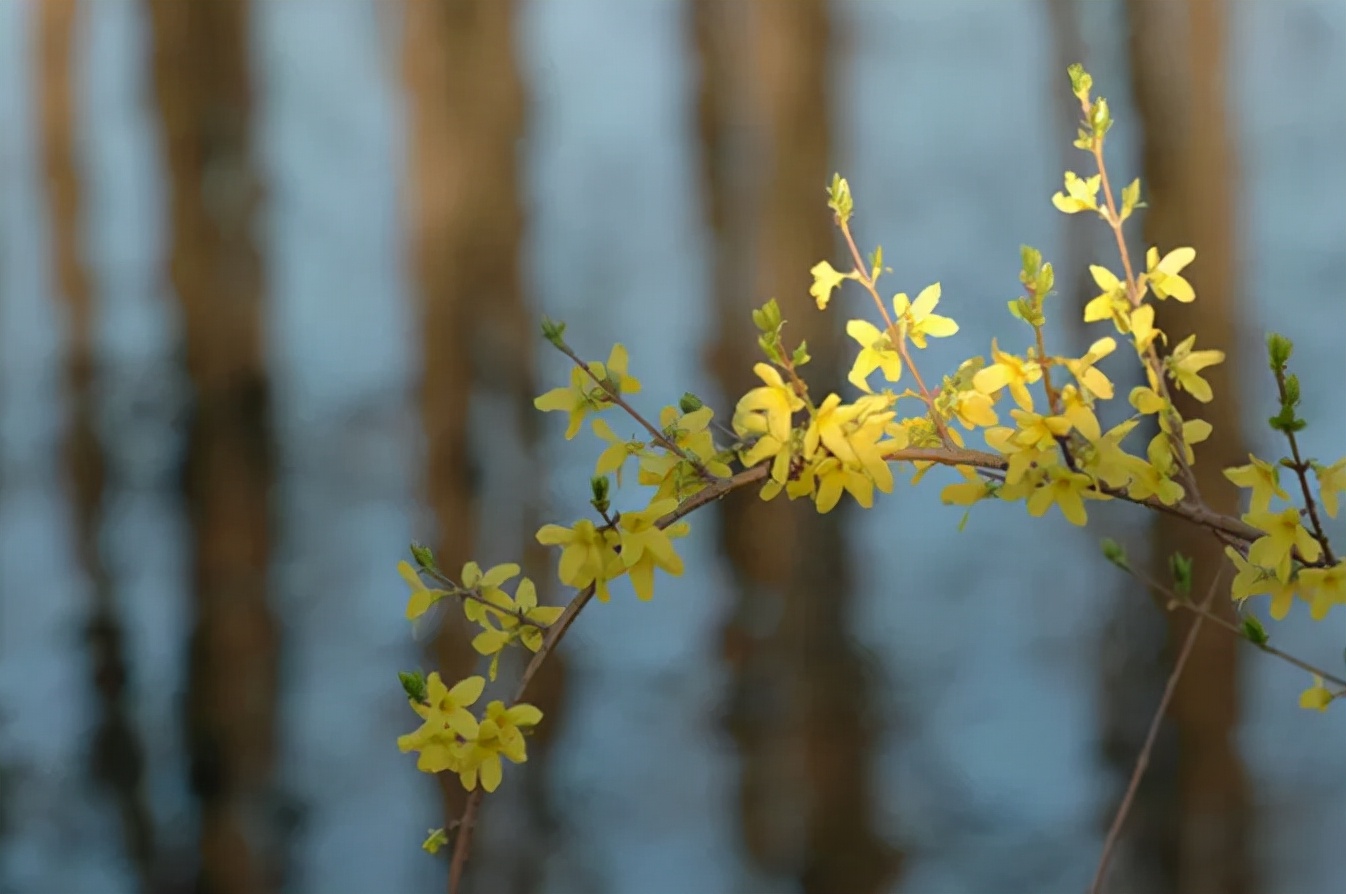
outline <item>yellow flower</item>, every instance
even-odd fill
[[[485,716],[466,738],[459,775],[463,785],[469,792],[476,788],[478,780],[485,791],[494,792],[502,780],[501,756],[516,764],[526,761],[526,750],[520,727],[533,726],[542,719],[542,712],[533,706],[522,703],[506,709],[501,701],[493,701],[488,707]]]
[[[1320,499],[1328,516],[1333,518],[1337,516],[1339,507],[1338,494],[1346,491],[1346,456],[1330,466],[1324,466],[1318,463],[1313,463],[1313,468],[1319,485]]]
[[[873,504],[873,482],[862,470],[842,461],[834,456],[829,456],[817,465],[816,470],[817,482],[816,507],[819,513],[827,513],[837,505],[843,490],[850,493],[863,508],[870,508]]]
[[[565,436],[568,441],[577,434],[587,413],[599,411],[611,405],[610,395],[594,379],[606,382],[617,394],[638,393],[641,389],[640,382],[627,374],[628,356],[625,347],[618,343],[613,347],[607,363],[593,362],[587,365],[588,372],[576,366],[571,369],[569,386],[553,389],[534,399],[534,406],[541,411],[560,411],[568,413],[569,421]]]
[[[1111,319],[1119,332],[1124,334],[1130,331],[1129,323],[1131,307],[1126,297],[1126,286],[1107,268],[1091,264],[1090,270],[1095,282],[1102,291],[1098,296],[1088,302],[1084,311],[1084,322],[1093,322]]]
[[[1088,519],[1083,503],[1084,498],[1101,499],[1107,498],[1093,489],[1093,480],[1088,476],[1060,466],[1048,469],[1043,483],[1028,496],[1027,507],[1030,514],[1036,517],[1043,516],[1053,503],[1059,507],[1064,517],[1073,525],[1084,526]]]
[[[511,642],[516,639],[532,652],[538,652],[543,642],[544,628],[552,624],[565,611],[562,607],[538,606],[536,587],[531,579],[523,577],[517,587],[514,600],[500,613],[493,613],[481,622],[485,629],[473,639],[473,648],[483,655],[496,655]],[[499,627],[491,626],[489,620],[494,620]]]
[[[436,671],[427,676],[427,703],[412,702],[411,706],[424,721],[420,728],[397,739],[401,752],[420,751],[417,768],[432,773],[454,768],[461,759],[458,747],[458,736],[465,736],[476,729],[475,719],[466,708],[477,701],[485,687],[485,679],[479,676],[468,677],[449,689]]]
[[[1162,435],[1150,442],[1149,463],[1134,456],[1128,464],[1131,478],[1127,494],[1136,501],[1145,500],[1153,496],[1165,505],[1172,506],[1182,499],[1185,493],[1184,487],[1171,478],[1176,469],[1170,452],[1160,441]]]
[[[677,508],[677,501],[672,499],[654,501],[644,510],[637,512],[622,512],[618,520],[620,532],[621,560],[631,578],[637,597],[644,601],[651,599],[653,594],[654,571],[657,567],[676,577],[683,573],[683,561],[673,549],[671,538],[685,536],[690,527],[683,521],[663,529],[658,528],[656,522]]]
[[[945,504],[964,506],[969,506],[978,501],[987,497],[991,494],[991,487],[989,482],[979,474],[973,467],[960,465],[955,467],[965,482],[947,485],[941,490],[941,501]]]
[[[1292,507],[1280,512],[1265,511],[1248,513],[1242,517],[1244,521],[1267,534],[1254,542],[1249,550],[1248,559],[1254,564],[1274,570],[1279,580],[1285,581],[1289,579],[1292,566],[1292,554],[1297,548],[1302,559],[1310,562],[1317,561],[1320,555],[1320,545],[1301,524],[1298,510]]]
[[[823,260],[810,269],[814,281],[809,290],[814,299],[819,310],[825,310],[830,300],[831,294],[845,279],[855,278],[855,273],[845,274],[834,269],[830,262]]]
[[[1288,494],[1279,486],[1279,471],[1276,466],[1249,454],[1250,464],[1226,469],[1222,472],[1226,478],[1237,486],[1251,489],[1250,511],[1267,511],[1273,496],[1288,500]]]
[[[1304,709],[1325,712],[1335,696],[1326,688],[1324,680],[1321,676],[1314,674],[1314,685],[1301,693],[1299,700],[1299,706]]]
[[[1097,175],[1081,179],[1074,172],[1066,171],[1064,178],[1064,192],[1057,192],[1052,198],[1053,205],[1059,210],[1068,214],[1089,210],[1098,211],[1097,196],[1101,183],[1101,176]]]
[[[1180,275],[1181,271],[1195,259],[1196,251],[1189,247],[1176,248],[1160,259],[1157,248],[1151,247],[1146,254],[1147,268],[1146,279],[1150,288],[1160,300],[1171,297],[1180,302],[1189,303],[1195,299],[1195,293],[1190,283]]]
[[[847,380],[866,393],[872,392],[866,379],[876,369],[880,369],[888,382],[899,382],[902,367],[900,357],[887,334],[865,320],[853,319],[847,322],[846,333],[861,345],[861,349],[854,362]]]
[[[1088,440],[1096,440],[1101,437],[1101,427],[1088,400],[1080,390],[1072,385],[1067,385],[1061,390],[1062,410],[1061,415],[1082,435]]]
[[[958,325],[953,319],[932,313],[939,301],[941,293],[940,283],[934,283],[920,292],[914,302],[910,302],[904,293],[897,294],[893,300],[897,323],[903,335],[908,338],[919,348],[926,348],[926,337],[948,337],[958,332]]]
[[[1168,405],[1164,398],[1151,388],[1146,386],[1135,386],[1129,394],[1129,403],[1140,413],[1144,415],[1150,415],[1162,412]]]
[[[639,441],[629,441],[618,437],[604,419],[594,419],[591,426],[594,433],[609,444],[603,451],[596,462],[595,474],[601,476],[615,473],[617,483],[620,487],[622,480],[622,469],[627,459],[633,456],[639,456],[645,445]]]
[[[742,418],[750,414],[760,414],[766,421],[765,433],[779,443],[788,441],[792,423],[792,414],[803,407],[804,403],[791,386],[784,382],[779,372],[773,367],[765,363],[756,363],[753,368],[766,385],[752,389],[739,400],[735,410],[734,429],[740,434],[748,433],[741,428]]]
[[[1153,305],[1144,304],[1131,311],[1128,324],[1137,352],[1142,354],[1152,342],[1163,335],[1162,331],[1154,327],[1155,311]]]
[[[1198,401],[1209,402],[1213,396],[1211,387],[1199,374],[1202,369],[1223,362],[1225,356],[1223,352],[1218,350],[1192,351],[1196,335],[1192,335],[1180,343],[1165,360],[1166,368],[1177,387],[1188,392]]]
[[[462,584],[465,589],[477,591],[484,600],[507,610],[512,603],[508,595],[500,590],[500,586],[520,573],[520,566],[514,563],[506,563],[495,566],[483,573],[477,562],[467,562],[462,569]],[[477,600],[464,599],[464,612],[468,620],[475,623],[481,623],[488,614],[492,614],[488,606]]]
[[[1315,620],[1323,620],[1334,604],[1346,604],[1346,560],[1327,568],[1305,568],[1299,572],[1298,578],[1310,606],[1311,614]]]
[[[1139,420],[1132,419],[1120,424],[1098,438],[1091,439],[1088,445],[1078,452],[1081,468],[1110,487],[1117,488],[1125,487],[1135,475],[1135,463],[1145,464],[1139,458],[1125,452],[1120,445],[1122,440],[1139,424]]]
[[[1057,443],[1056,439],[1067,435],[1072,427],[1070,421],[1062,416],[1044,416],[1034,413],[1016,409],[1010,411],[1018,424],[1019,430],[1014,437],[1014,442],[1024,447],[1045,451],[1054,449]]]
[[[611,598],[606,582],[620,571],[621,565],[614,548],[618,540],[617,534],[610,530],[599,530],[590,520],[582,519],[569,528],[553,524],[544,525],[535,535],[538,542],[547,545],[561,545],[563,549],[558,569],[558,577],[564,584],[581,589],[593,584],[596,596],[603,602]]]
[[[1271,599],[1269,613],[1274,620],[1283,620],[1288,614],[1299,586],[1293,581],[1287,582],[1279,581],[1274,573],[1251,563],[1239,552],[1232,547],[1226,546],[1225,552],[1235,566],[1237,573],[1231,586],[1231,597],[1239,602],[1256,595],[1269,595]]]
[[[414,620],[426,613],[432,604],[448,594],[448,590],[427,588],[420,576],[410,563],[404,560],[398,563],[397,569],[399,574],[411,588],[411,592],[407,605],[405,615],[408,620]]]
[[[1084,357],[1077,359],[1065,359],[1064,364],[1080,385],[1092,396],[1104,399],[1112,399],[1114,392],[1113,385],[1106,375],[1096,368],[1095,364],[1112,353],[1116,346],[1116,341],[1108,336],[1094,342]]]
[[[978,371],[973,378],[973,385],[977,390],[992,396],[1007,386],[1021,410],[1033,410],[1032,398],[1027,386],[1038,381],[1042,375],[1041,365],[1035,360],[1026,359],[1000,351],[994,338],[992,348],[993,364]]]
[[[997,425],[999,420],[993,408],[993,402],[989,396],[977,390],[959,391],[952,402],[951,413],[966,429],[970,430],[977,426],[987,427]]]

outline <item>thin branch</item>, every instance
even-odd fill
[[[651,423],[628,403],[611,383],[597,376],[590,367],[571,347],[562,340],[558,339],[554,343],[557,348],[568,357],[594,381],[604,392],[608,400],[623,410],[649,433],[654,441],[695,468],[700,476],[709,481],[722,480],[707,469],[700,459],[688,453]]]
[[[1119,839],[1121,830],[1130,811],[1140,784],[1148,767],[1162,722],[1206,617],[1203,612],[1194,619],[1168,679],[1161,699],[1152,718],[1145,742],[1138,756],[1124,796],[1108,832],[1090,890],[1090,894],[1101,894],[1106,871]],[[1202,610],[1207,610],[1217,592],[1221,574],[1217,572],[1201,605]]]
[[[1298,477],[1315,539],[1320,543],[1327,565],[1334,565],[1336,561],[1327,536],[1318,513],[1316,504],[1308,478],[1309,464],[1302,459],[1296,435],[1292,428],[1286,427],[1283,431],[1290,445],[1293,461],[1293,469]],[[1276,369],[1274,373],[1282,406],[1288,406],[1288,397],[1285,381],[1285,373],[1283,369]]]

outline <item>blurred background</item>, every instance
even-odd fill
[[[1024,336],[1003,308],[1018,292],[1019,244],[1039,246],[1059,270],[1050,350],[1069,354],[1103,334],[1078,324],[1091,261],[1117,266],[1105,228],[1051,209],[1065,167],[1084,171],[1065,66],[1083,59],[1119,120],[1109,139],[1115,184],[1142,175],[1150,204],[1135,242],[1196,246],[1197,305],[1160,323],[1230,354],[1214,375],[1216,437],[1199,453],[1211,501],[1233,511],[1217,469],[1281,450],[1263,423],[1272,406],[1261,336],[1272,327],[1295,339],[1311,452],[1331,462],[1346,443],[1341,345],[1346,329],[1346,4],[1338,0],[959,0],[535,0],[0,0],[0,891],[24,894],[442,891],[447,862],[419,850],[425,831],[459,812],[462,794],[417,771],[394,737],[415,727],[395,672],[420,667],[460,676],[479,666],[457,625],[417,642],[403,618],[406,589],[393,568],[413,538],[433,545],[444,568],[520,559],[554,602],[568,598],[530,535],[542,522],[583,516],[597,442],[531,410],[532,397],[565,380],[568,363],[537,336],[541,313],[567,321],[570,343],[595,360],[625,341],[650,414],[690,389],[724,412],[750,383],[755,347],[747,310],[774,296],[814,354],[814,388],[845,387],[837,324],[867,310],[848,292],[823,316],[810,306],[808,267],[840,254],[822,189],[835,169],[851,178],[861,244],[883,243],[892,292],[937,282],[962,332],[922,355],[927,378]],[[969,518],[904,477],[874,511],[828,514],[741,494],[694,518],[686,573],[639,604],[625,583],[585,613],[534,692],[548,720],[486,807],[470,872],[474,892],[1047,894],[1084,891],[1185,625],[1100,558],[1098,538],[1118,538],[1137,562],[1178,549],[1196,557],[1198,591],[1218,567],[1213,543],[1126,507],[1093,505],[1087,532],[1010,505],[979,505]],[[1113,892],[1327,894],[1346,875],[1346,715],[1298,709],[1307,676],[1208,629],[1200,637],[1112,871]],[[1313,626],[1300,609],[1271,630],[1276,644],[1330,668],[1341,662],[1342,617]]]

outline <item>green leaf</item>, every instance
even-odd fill
[[[430,548],[422,544],[413,541],[410,545],[410,552],[418,566],[423,570],[431,572],[437,572],[438,570],[433,554]]]
[[[1285,397],[1283,401],[1284,406],[1294,407],[1299,404],[1301,397],[1300,384],[1297,375],[1289,374],[1284,378]]]
[[[1185,600],[1190,596],[1192,585],[1192,574],[1193,562],[1191,558],[1175,552],[1170,558],[1170,567],[1172,574],[1176,593]]]
[[[411,672],[399,671],[398,676],[401,685],[409,700],[419,703],[427,701],[427,685],[424,675],[419,671]]]
[[[970,518],[970,508],[963,513],[963,514],[957,526],[957,531],[962,534]]]
[[[1106,538],[1101,541],[1102,551],[1104,556],[1109,562],[1126,571],[1131,571],[1131,567],[1123,547],[1114,540],[1110,538]]]
[[[1089,123],[1095,135],[1101,137],[1110,129],[1112,122],[1108,105],[1106,99],[1101,97],[1094,102],[1090,112]]]
[[[1276,333],[1269,333],[1266,340],[1270,365],[1273,372],[1278,372],[1284,369],[1293,352],[1293,344],[1291,340]]]
[[[844,223],[848,222],[853,212],[853,201],[848,182],[837,173],[834,177],[828,191],[829,195],[828,207],[835,213],[840,222]]]
[[[690,392],[685,392],[679,401],[679,408],[683,414],[688,414],[696,411],[704,406],[704,402],[697,396]]]
[[[1269,636],[1259,619],[1253,615],[1245,615],[1242,620],[1242,632],[1247,640],[1258,647],[1268,645]]]
[[[593,476],[591,480],[591,505],[601,514],[606,513],[610,506],[609,496],[610,492],[610,483],[607,476]]]
[[[1087,102],[1093,83],[1092,78],[1080,63],[1073,63],[1068,68],[1068,73],[1071,83],[1072,92],[1083,102]]]
[[[812,359],[807,351],[807,345],[806,341],[801,341],[800,345],[792,352],[792,363],[797,367],[807,364]]]
[[[541,328],[544,338],[557,347],[562,347],[564,343],[563,340],[566,324],[562,322],[552,320],[548,317],[544,316],[541,322]]]
[[[1123,221],[1127,219],[1136,207],[1144,207],[1140,201],[1140,179],[1136,178],[1124,188],[1122,193],[1123,205],[1120,217]]]
[[[428,835],[421,846],[423,850],[432,855],[436,853],[448,844],[448,834],[444,828],[437,828],[429,831]]]
[[[869,263],[871,271],[871,281],[876,282],[881,275],[883,263],[883,251],[881,246],[877,246],[869,259]]]

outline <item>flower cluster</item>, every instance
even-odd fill
[[[1068,173],[1052,204],[1066,214],[1093,214],[1112,230],[1121,255],[1119,269],[1089,267],[1100,293],[1084,307],[1084,321],[1106,327],[1079,357],[1047,350],[1045,301],[1054,293],[1054,270],[1036,249],[1023,247],[1019,279],[1024,293],[1007,303],[1011,315],[1026,326],[1019,348],[992,339],[987,356],[970,356],[931,387],[915,361],[930,339],[957,335],[958,323],[936,312],[943,295],[939,283],[886,299],[878,286],[886,272],[880,247],[864,260],[849,226],[855,207],[846,179],[833,177],[827,202],[851,256],[850,270],[823,260],[812,267],[811,297],[823,311],[848,281],[859,285],[874,305],[877,319],[848,319],[845,330],[857,349],[846,380],[858,392],[850,399],[832,391],[816,401],[800,372],[810,359],[805,343],[786,349],[780,308],[773,299],[752,313],[764,359],[752,368],[761,383],[736,400],[725,446],[716,443],[714,412],[690,393],[649,420],[626,400],[642,386],[629,372],[628,352],[618,343],[604,362],[583,360],[564,340],[564,325],[545,320],[542,334],[574,363],[567,383],[536,398],[536,409],[567,414],[566,440],[574,438],[591,415],[591,431],[602,443],[591,482],[593,516],[539,528],[537,542],[559,548],[556,577],[579,592],[565,608],[540,606],[535,583],[525,576],[508,592],[521,567],[505,563],[486,570],[469,561],[456,583],[440,573],[427,549],[412,547],[417,566],[402,561],[398,570],[411,588],[406,613],[414,622],[445,598],[460,600],[466,621],[477,626],[473,647],[490,661],[487,677],[495,680],[503,650],[517,645],[532,655],[519,693],[591,596],[608,602],[613,581],[627,576],[639,600],[652,599],[657,571],[680,576],[685,566],[673,543],[690,532],[684,516],[732,490],[760,482],[760,498],[808,499],[821,514],[833,510],[846,493],[864,509],[894,488],[894,463],[909,463],[916,484],[935,466],[950,466],[959,478],[940,492],[945,503],[968,507],[988,499],[1023,503],[1031,517],[1056,509],[1071,525],[1086,525],[1090,501],[1123,500],[1175,513],[1218,533],[1236,570],[1229,594],[1241,604],[1252,596],[1270,596],[1270,617],[1282,619],[1298,597],[1316,620],[1346,601],[1346,562],[1335,557],[1318,512],[1335,519],[1346,487],[1346,457],[1328,465],[1300,454],[1299,380],[1287,370],[1292,345],[1277,335],[1267,341],[1282,406],[1270,426],[1286,437],[1291,455],[1274,461],[1250,455],[1248,464],[1223,471],[1229,482],[1250,492],[1242,518],[1218,518],[1195,498],[1196,447],[1212,435],[1211,423],[1182,411],[1173,396],[1182,391],[1200,408],[1215,397],[1204,372],[1226,358],[1192,334],[1173,339],[1155,324],[1158,301],[1194,302],[1198,295],[1185,273],[1198,257],[1191,247],[1147,248],[1143,269],[1131,263],[1122,227],[1142,201],[1139,179],[1122,188],[1118,204],[1103,161],[1103,139],[1112,122],[1105,100],[1091,98],[1091,78],[1075,65],[1069,74],[1084,117],[1075,145],[1093,158],[1095,173]],[[541,720],[541,711],[521,701],[490,701],[479,717],[469,709],[481,698],[487,679],[474,675],[449,686],[434,674],[403,674],[403,684],[423,726],[398,740],[403,751],[417,751],[420,770],[457,773],[466,788],[492,791],[501,783],[502,760],[525,761],[525,732]],[[1100,365],[1118,353],[1136,359],[1145,381],[1122,396]],[[1345,693],[1346,681],[1321,671],[1299,702],[1320,711]],[[635,466],[636,506],[616,512],[610,499],[613,479],[619,489],[630,464]],[[1242,635],[1266,649],[1265,629],[1247,615]],[[1099,408],[1125,402],[1121,420],[1104,430]],[[615,407],[634,427],[623,435],[602,415]],[[1279,480],[1283,468],[1296,475],[1300,506]],[[433,852],[447,840],[441,828],[424,845]],[[1116,545],[1105,545],[1106,556],[1129,569]]]

